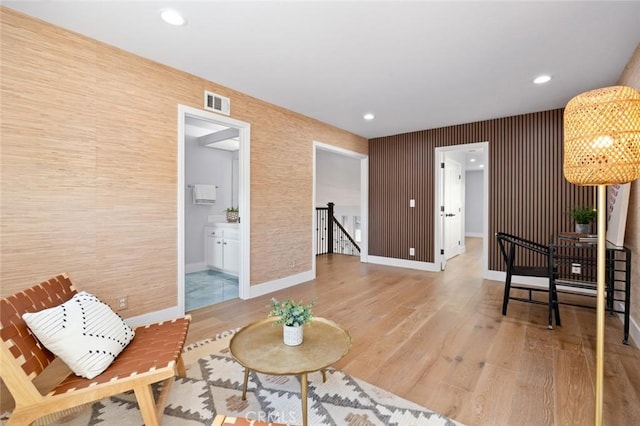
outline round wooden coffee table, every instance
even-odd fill
[[[301,394],[303,426],[307,426],[307,391],[308,387],[307,374],[316,371],[322,371],[323,381],[326,381],[325,369],[342,358],[349,350],[351,346],[351,336],[347,331],[337,324],[327,319],[315,317],[305,326],[303,343],[298,346],[288,346],[283,343],[283,335],[282,326],[273,324],[278,319],[274,317],[258,321],[250,324],[238,331],[231,339],[229,348],[234,359],[245,368],[242,399],[246,401],[246,392],[250,370],[271,375],[299,375],[301,380]]]

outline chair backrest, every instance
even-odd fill
[[[516,263],[517,252],[528,252],[535,255],[528,259],[530,266],[534,266],[534,264],[541,265],[547,262],[549,254],[549,247],[542,244],[519,237],[508,233],[498,232],[496,235],[501,253],[508,268]]]
[[[14,397],[18,399],[18,395],[24,395],[32,390],[30,382],[38,376],[56,357],[40,343],[31,332],[22,318],[23,314],[27,312],[36,312],[59,305],[72,298],[76,291],[67,274],[63,274],[5,298],[0,298],[0,338],[2,346],[0,364],[1,368],[0,375]]]

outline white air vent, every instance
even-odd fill
[[[205,91],[204,102],[204,109],[220,113],[227,115],[230,115],[230,99],[208,91]]]

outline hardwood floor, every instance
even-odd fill
[[[563,326],[549,331],[546,325],[546,309],[542,306],[511,301],[507,317],[501,315],[503,283],[481,279],[481,238],[467,238],[467,253],[450,260],[445,272],[434,273],[362,263],[355,257],[337,255],[323,256],[317,259],[317,280],[244,302],[238,299],[194,311],[188,341],[193,342],[265,317],[270,298],[304,300],[319,299],[313,313],[337,321],[350,331],[353,338],[353,348],[335,367],[410,400],[470,425],[593,425],[595,364],[595,310],[561,306]],[[640,351],[634,343],[628,346],[622,344],[622,325],[618,317],[606,317],[604,418],[606,425],[640,425]]]

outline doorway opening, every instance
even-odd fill
[[[313,156],[313,188],[312,195],[313,199],[312,224],[312,268],[313,276],[316,277],[316,256],[318,252],[316,207],[325,207],[329,201],[335,203],[335,215],[337,219],[356,241],[360,248],[360,262],[366,262],[368,251],[368,157],[362,154],[322,143],[314,141]],[[325,172],[331,170],[330,174]]]
[[[177,261],[178,307],[182,313],[231,298],[239,297],[245,299],[249,297],[249,264],[250,186],[249,173],[250,127],[248,123],[183,105],[178,106],[178,198],[177,203],[178,257]],[[233,207],[238,209],[240,218],[239,223],[227,223],[226,210]],[[191,292],[191,298],[187,298],[187,291]]]
[[[489,166],[488,162],[489,146],[488,142],[483,142],[435,148],[435,182],[434,193],[436,194],[434,230],[435,240],[436,265],[439,265],[441,270],[445,270],[448,259],[465,252],[466,238],[482,238],[482,263],[483,277],[488,273],[488,217],[489,195],[488,186]]]

